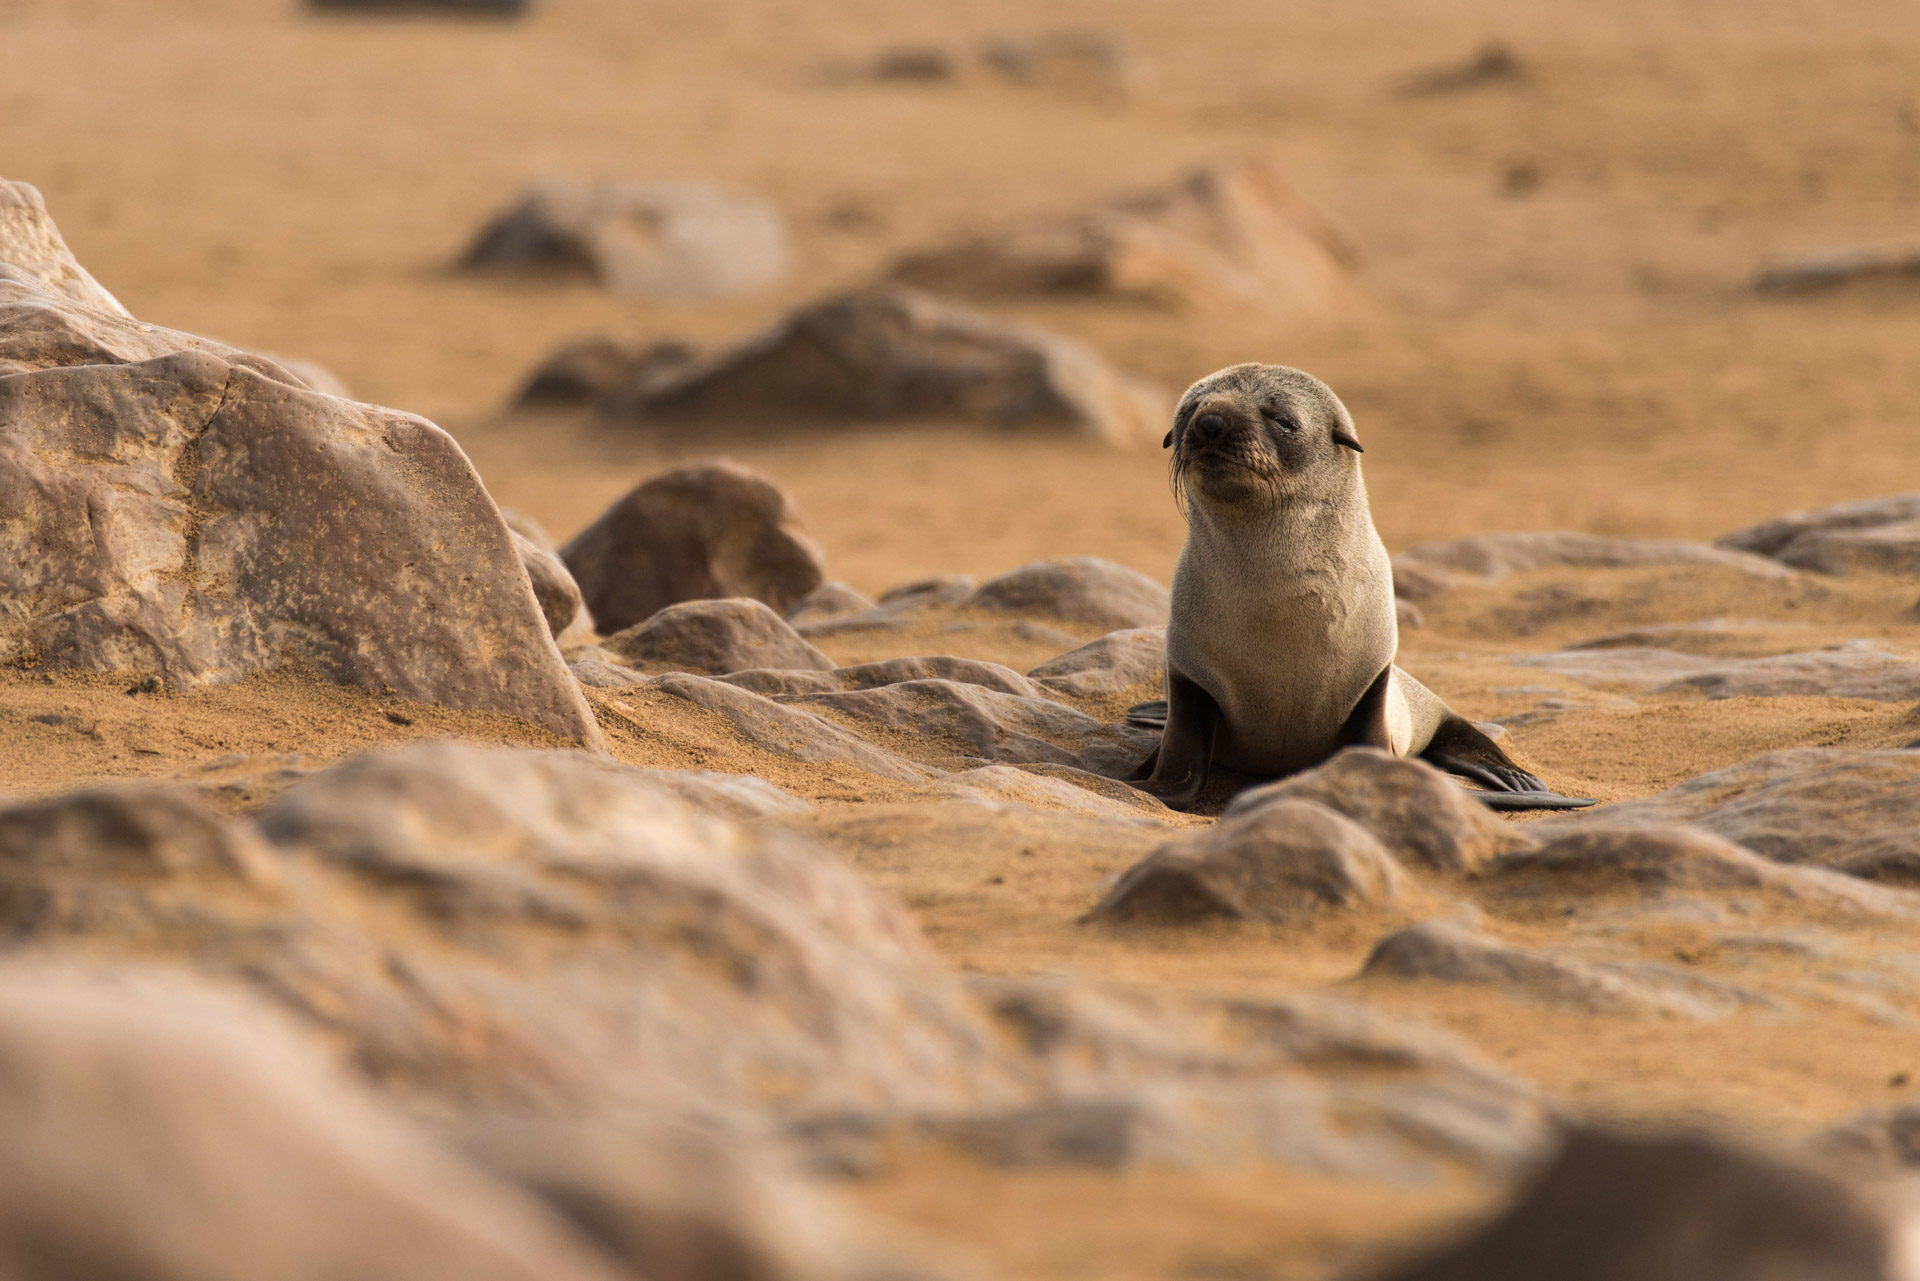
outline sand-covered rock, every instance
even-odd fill
[[[796,626],[834,620],[862,614],[874,608],[875,602],[844,582],[836,580],[823,583],[787,609],[784,614],[788,621]]]
[[[789,269],[785,224],[778,210],[766,202],[700,183],[662,182],[593,183],[558,181],[537,186],[487,224],[461,258],[461,268],[473,271],[584,277],[613,292],[662,299],[705,299],[745,293],[777,283]]]
[[[1920,661],[1880,648],[1874,641],[1858,640],[1811,651],[1744,659],[1707,657],[1656,647],[1583,648],[1514,658],[1515,663],[1540,668],[1590,684],[1661,693],[1695,689],[1709,699],[1812,696],[1907,702],[1920,697]]]
[[[15,966],[0,983],[0,1273],[23,1281],[86,1277],[317,1281],[349,1276],[374,1281],[469,1278],[479,1281],[621,1281],[635,1276],[532,1198],[445,1153],[315,1063],[253,1007],[212,1000],[124,969],[97,983]]]
[[[1894,1202],[1876,1202],[1822,1171],[1704,1137],[1685,1135],[1649,1138],[1582,1129],[1571,1134],[1556,1157],[1497,1219],[1427,1257],[1386,1273],[1387,1281],[1502,1281],[1550,1277],[1560,1281],[1739,1281],[1794,1277],[1841,1281],[1898,1281],[1909,1274],[1902,1260],[1909,1230]]]
[[[512,532],[512,539],[522,567],[527,574],[535,596],[551,633],[557,637],[572,624],[583,608],[582,594],[565,565],[552,550],[544,548],[517,532]]]
[[[750,596],[784,612],[819,587],[824,579],[822,553],[805,530],[791,496],[768,479],[737,464],[723,461],[683,467],[651,478],[627,494],[570,541],[559,553],[572,573],[599,628],[610,633],[638,624],[666,606],[689,600]]]
[[[1764,754],[1734,766],[1700,775],[1654,796],[1610,805],[1594,812],[1587,821],[1608,827],[1692,825],[1782,864],[1814,864],[1873,878],[1903,881],[1920,878],[1920,751],[1801,748]],[[1584,825],[1580,819],[1555,819],[1536,827],[1542,833],[1576,830]]]
[[[737,672],[721,678],[728,683],[771,697],[775,696],[862,690],[920,680],[949,680],[1028,698],[1040,697],[1041,691],[1031,682],[1010,669],[991,662],[947,656],[928,656],[886,660],[842,667],[827,671],[759,670]]]
[[[1157,799],[1119,781],[1070,766],[1040,763],[1020,765],[991,765],[953,772],[937,787],[943,794],[1019,806],[1035,807],[1136,824],[1161,824],[1173,816]]]
[[[1268,804],[1221,822],[1207,831],[1168,843],[1128,870],[1087,916],[1089,920],[1175,925],[1213,918],[1298,923],[1328,909],[1379,904],[1394,898],[1405,886],[1405,874],[1372,833],[1343,816],[1310,801],[1289,800]]]
[[[1717,545],[1767,555],[1788,566],[1831,575],[1844,575],[1863,572],[1911,576],[1920,575],[1920,494],[1902,494],[1787,515],[1721,537]]]
[[[834,662],[802,638],[778,614],[758,600],[745,599],[689,601],[663,608],[645,621],[607,637],[603,647],[630,664],[717,676],[749,669],[831,670]]]
[[[903,782],[926,782],[934,772],[895,753],[876,746],[808,711],[727,683],[686,673],[672,673],[643,681],[648,688],[720,715],[741,738],[755,747],[778,756],[810,764],[836,763],[850,765],[882,778]]]
[[[967,600],[972,607],[1118,629],[1164,627],[1170,607],[1169,590],[1149,577],[1129,568],[1095,557],[1079,557],[1026,565],[982,583]]]
[[[971,759],[1012,763],[1054,763],[1074,766],[1116,777],[1138,765],[1157,744],[1157,735],[1122,725],[1112,725],[1044,698],[1025,697],[948,679],[925,679],[845,692],[790,696],[783,700],[793,706],[830,712],[850,722],[918,740],[929,739]]]
[[[982,296],[1071,296],[1121,298],[1185,308],[1232,306],[1281,314],[1323,308],[1348,284],[1357,259],[1347,237],[1291,190],[1275,166],[1255,159],[1201,168],[1164,187],[1080,213],[976,234],[948,246],[909,255],[893,267],[894,279],[932,290]]]
[[[27,261],[0,281],[0,397],[0,547],[0,659],[13,665],[132,672],[184,687],[292,667],[422,700],[517,714],[577,740],[598,742],[598,730],[563,665],[504,523],[465,456],[448,435],[421,419],[312,392],[271,363],[134,321],[93,294],[27,188],[8,185],[8,244]]]
[[[1716,545],[1783,559],[1803,535],[1841,533],[1903,524],[1920,518],[1920,492],[1843,503],[1820,509],[1798,512],[1761,522],[1717,539]]]
[[[1313,801],[1353,820],[1375,836],[1396,858],[1409,865],[1440,870],[1467,870],[1495,856],[1533,846],[1532,839],[1494,816],[1445,773],[1418,760],[1399,758],[1374,748],[1348,748],[1321,767],[1244,791],[1224,811],[1223,820],[1252,814],[1269,805],[1295,800]]]
[[[1763,557],[1736,549],[1686,541],[1624,538],[1569,531],[1477,535],[1411,547],[1392,558],[1396,594],[1414,602],[1429,600],[1468,583],[1493,581],[1511,573],[1552,567],[1595,568],[1682,565],[1711,566],[1769,578],[1785,577],[1787,570]]]
[[[529,375],[513,403],[516,408],[529,409],[597,406],[625,387],[643,387],[682,368],[696,357],[695,349],[683,342],[666,340],[635,348],[604,337],[571,341],[555,351]]]
[[[1165,679],[1165,628],[1159,627],[1119,629],[1030,669],[1028,677],[1047,689],[1074,697],[1089,698],[1111,696],[1141,687],[1161,688]]]
[[[1407,927],[1383,937],[1369,953],[1361,973],[1366,977],[1435,980],[1443,983],[1492,987],[1517,1000],[1599,1014],[1704,1018],[1722,1012],[1686,993],[1615,968],[1545,951],[1513,946],[1458,925],[1435,921]]]
[[[1496,889],[1536,897],[1551,894],[1592,901],[1612,892],[1637,898],[1689,894],[1726,903],[1752,893],[1826,910],[1897,917],[1914,915],[1920,906],[1848,876],[1820,868],[1781,865],[1696,826],[1610,827],[1595,823],[1552,832],[1540,847],[1503,855],[1482,866],[1480,873]]]
[[[1118,446],[1140,447],[1160,439],[1166,407],[1158,397],[1120,375],[1090,350],[1061,338],[1009,324],[895,285],[838,295],[804,306],[753,338],[703,359],[672,377],[616,395],[613,408],[619,415],[647,423],[721,426],[760,436],[777,427],[917,419],[957,420],[1085,435]]]

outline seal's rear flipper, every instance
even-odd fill
[[[1579,809],[1597,803],[1590,799],[1565,797],[1549,789],[1542,780],[1512,762],[1496,742],[1466,719],[1454,715],[1441,725],[1419,757],[1432,765],[1475,783],[1486,790],[1470,789],[1473,795],[1491,808],[1502,811]]]
[[[1128,725],[1138,728],[1156,730],[1164,730],[1167,721],[1169,704],[1166,699],[1142,702],[1129,708],[1125,720]]]
[[[1468,793],[1490,809],[1497,811],[1534,811],[1582,809],[1598,803],[1595,799],[1570,797],[1546,790],[1513,792],[1505,791],[1487,791],[1469,788]]]

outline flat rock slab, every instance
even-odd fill
[[[729,683],[770,697],[870,689],[917,680],[937,679],[956,681],[1023,697],[1038,698],[1042,692],[1032,682],[1011,669],[992,662],[946,656],[924,656],[886,660],[835,668],[829,671],[768,669],[740,671],[721,678]]]
[[[1778,580],[1789,572],[1769,559],[1740,550],[1687,541],[1629,539],[1569,531],[1481,535],[1417,545],[1392,558],[1396,595],[1416,602],[1428,600],[1469,583],[1494,581],[1510,573],[1554,567],[1599,568],[1676,565],[1707,565]]]
[[[1861,640],[1811,651],[1754,658],[1712,658],[1655,647],[1584,648],[1515,658],[1517,664],[1545,669],[1589,684],[1660,693],[1693,689],[1710,698],[1815,696],[1904,701],[1920,698],[1920,661],[1880,649],[1874,642]]]
[[[1166,407],[1156,395],[1123,377],[1087,348],[1049,334],[1024,329],[897,286],[881,286],[839,295],[806,305],[755,337],[695,362],[679,372],[616,392],[608,410],[622,418],[648,424],[723,425],[742,431],[764,432],[769,425],[839,425],[852,422],[935,419],[1060,430],[1124,447],[1143,447],[1163,434]]]
[[[976,608],[1117,628],[1164,627],[1171,607],[1168,589],[1140,572],[1092,556],[1034,563],[989,580],[973,592],[966,603]]]
[[[1604,806],[1583,818],[1555,818],[1532,826],[1540,835],[1575,830],[1587,822],[1610,827],[1690,824],[1780,863],[1817,865],[1869,877],[1901,881],[1920,879],[1920,752],[1805,748],[1764,754],[1740,764],[1693,778],[1653,797]]]
[[[691,600],[750,597],[784,613],[821,586],[824,576],[822,552],[806,532],[791,496],[768,479],[734,463],[720,462],[680,468],[649,479],[621,498],[560,551],[600,629],[611,633],[640,623],[669,605]]]

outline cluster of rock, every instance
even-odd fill
[[[930,84],[956,82],[976,71],[1005,82],[1103,98],[1123,98],[1137,89],[1143,77],[1142,65],[1129,43],[1110,33],[1092,30],[1060,30],[1025,36],[1000,36],[986,39],[970,50],[940,43],[885,49],[863,62],[829,68],[828,79],[844,82],[870,81]]]
[[[609,352],[605,345],[567,347],[531,375],[521,402],[538,405],[574,400],[597,405],[609,417],[669,432],[725,426],[750,434],[771,428],[814,427],[919,419],[1073,433],[1125,448],[1158,442],[1169,407],[1156,393],[1121,375],[1092,351],[1069,340],[996,320],[902,286],[880,286],[838,295],[800,307],[762,333],[708,355],[692,355],[677,347]]]

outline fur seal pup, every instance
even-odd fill
[[[1349,413],[1330,389],[1305,372],[1281,366],[1245,364],[1218,371],[1185,392],[1167,437],[1176,491],[1184,500],[1189,532],[1174,575],[1167,641],[1167,701],[1133,708],[1129,721],[1149,727],[1163,723],[1161,744],[1128,782],[1177,809],[1198,799],[1213,763],[1258,776],[1282,776],[1319,765],[1345,746],[1370,745],[1423,760],[1482,785],[1481,799],[1504,809],[1574,808],[1594,802],[1559,796],[1508,758],[1500,746],[1394,663],[1398,640],[1391,564],[1370,516],[1359,456],[1362,450]]]

